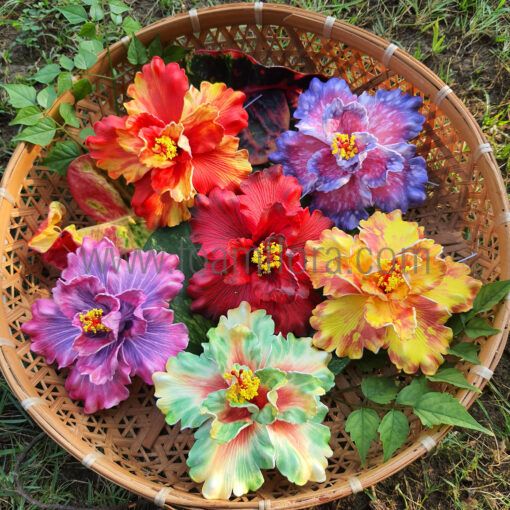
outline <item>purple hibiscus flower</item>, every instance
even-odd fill
[[[31,338],[33,351],[45,357],[48,363],[57,362],[59,368],[71,367],[66,382],[66,388],[71,398],[84,401],[84,412],[91,413],[114,406],[129,396],[127,386],[135,375],[152,386],[152,374],[165,368],[168,358],[185,349],[188,343],[188,335],[186,325],[173,322],[173,313],[168,307],[169,300],[175,297],[181,289],[184,276],[177,268],[179,261],[177,255],[139,250],[131,252],[127,260],[121,258],[115,245],[106,238],[98,243],[86,237],[77,252],[68,254],[68,264],[53,290],[53,299],[39,299],[32,305],[33,318],[21,327]]]
[[[378,90],[374,96],[365,92],[358,96],[352,93],[344,80],[333,78],[324,83],[315,77],[311,82],[308,90],[301,94],[294,117],[299,120],[296,126],[299,131],[286,131],[276,141],[277,150],[269,156],[273,162],[282,164],[285,174],[295,176],[303,187],[303,194],[311,194],[311,208],[320,210],[332,218],[339,227],[349,230],[357,227],[360,220],[368,218],[367,208],[376,207],[388,212],[398,208],[405,212],[410,207],[421,205],[426,198],[425,187],[428,180],[425,161],[422,157],[416,157],[416,147],[406,142],[420,133],[425,118],[417,111],[423,102],[420,97],[403,93],[399,90]]]

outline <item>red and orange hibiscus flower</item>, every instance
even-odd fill
[[[196,192],[206,194],[214,187],[234,189],[251,171],[247,150],[238,150],[239,139],[234,136],[247,126],[247,114],[243,107],[245,95],[226,87],[223,83],[202,82],[200,90],[189,86],[185,72],[176,62],[165,65],[161,57],[154,57],[136,76],[133,84],[128,87],[127,94],[133,99],[124,105],[128,115],[121,117],[111,115],[94,124],[95,136],[88,137],[86,142],[92,157],[97,160],[97,166],[107,171],[110,177],[116,179],[123,176],[128,183],[134,183],[135,189],[132,203],[135,213],[145,218],[149,228],[176,225],[190,217],[188,208],[192,206]]]
[[[200,255],[207,259],[205,267],[191,278],[188,291],[193,299],[192,310],[201,312],[214,319],[236,307],[243,301],[249,302],[254,309],[263,309],[273,316],[277,330],[283,333],[291,332],[301,335],[306,333],[311,311],[320,299],[314,292],[309,278],[304,268],[304,246],[306,241],[319,239],[321,232],[331,226],[332,222],[318,211],[312,212],[300,206],[301,187],[295,178],[282,175],[281,166],[277,165],[251,175],[240,184],[240,194],[216,188],[208,196],[197,195],[195,213],[191,222],[192,230],[191,237],[194,242],[201,244]]]

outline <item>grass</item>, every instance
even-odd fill
[[[327,0],[301,0],[290,3],[340,18],[370,30],[397,43],[431,68],[453,88],[474,114],[492,145],[503,173],[507,177],[510,167],[510,9],[505,1],[471,0],[349,0],[342,2]],[[331,505],[324,506],[322,510],[479,510],[510,509],[510,420],[509,389],[510,356],[506,351],[492,382],[472,409],[476,418],[495,432],[494,438],[463,431],[453,431],[440,446],[429,455],[374,488]],[[70,2],[64,0],[6,0],[0,6],[0,82],[23,82],[39,68],[63,54],[69,54],[74,44],[72,28],[57,15],[56,7]],[[47,504],[74,505],[78,507],[133,508],[138,498],[84,468],[48,438],[43,437],[28,454],[20,469],[20,478],[26,491]],[[10,393],[4,380],[0,378],[0,510],[37,508],[15,493],[13,468],[17,457],[39,430]],[[218,3],[213,1],[127,0],[135,7],[132,15],[143,25],[183,10]],[[14,147],[10,141],[18,129],[8,125],[13,113],[0,93],[0,170],[7,162]],[[153,508],[151,504],[139,503],[136,508]]]

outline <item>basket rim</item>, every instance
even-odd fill
[[[249,24],[277,25],[298,28],[351,46],[374,58],[409,81],[417,83],[422,91],[430,97],[435,97],[448,86],[429,69],[406,52],[378,36],[342,21],[303,9],[286,5],[256,2],[252,3],[237,3],[204,8],[162,19],[142,29],[136,35],[146,44],[164,29],[168,39],[181,35],[191,35],[198,27],[202,30],[215,27]],[[199,494],[189,494],[174,488],[162,491],[165,486],[134,475],[104,456],[96,456],[87,466],[106,478],[130,491],[159,504],[214,508],[307,508],[343,497],[376,484],[399,471],[425,454],[444,437],[451,427],[445,426],[435,428],[386,462],[361,472],[330,487],[269,500],[256,500],[244,502],[206,500]],[[473,163],[477,162],[485,180],[488,196],[496,213],[495,228],[499,235],[501,254],[510,253],[510,206],[503,179],[493,154],[478,149],[487,143],[476,120],[453,92],[442,97],[441,108],[470,147]],[[6,306],[2,304],[0,311],[0,353],[0,369],[13,393],[22,403],[31,398],[31,405],[25,409],[38,425],[55,441],[81,462],[94,451],[83,440],[66,433],[68,427],[41,401],[33,400],[37,394],[25,375],[23,366],[13,347],[12,335],[8,324]],[[23,181],[42,148],[21,142],[15,150],[8,164],[0,185],[0,236],[4,239],[9,227],[12,212],[19,197]],[[498,307],[493,325],[502,331],[489,338],[480,358],[483,366],[493,371],[500,360],[506,340],[510,315],[510,300]],[[125,37],[110,47],[110,56],[115,63],[125,57],[129,38]],[[477,394],[468,390],[461,390],[455,395],[467,409],[476,400]],[[489,380],[471,371],[468,375],[469,382],[481,390]],[[501,278],[510,278],[510,257],[501,256]],[[56,116],[61,102],[74,100],[69,92],[61,96],[50,110],[50,115]],[[97,63],[89,72],[93,74],[104,62],[106,52],[102,52]],[[0,257],[7,249],[6,243],[0,243]]]

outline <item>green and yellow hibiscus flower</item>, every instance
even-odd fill
[[[158,408],[165,414],[167,423],[173,425],[180,420],[182,427],[198,428],[187,462],[192,480],[203,484],[202,491],[205,498],[212,499],[227,499],[233,494],[239,496],[259,488],[265,482],[261,470],[275,467],[292,482],[303,486],[307,481],[323,482],[326,477],[327,458],[333,454],[329,445],[330,429],[322,423],[328,409],[319,399],[334,385],[334,377],[328,366],[331,355],[313,348],[310,338],[295,338],[291,333],[286,337],[274,334],[275,324],[264,310],[251,311],[249,303],[244,302],[220,318],[219,326],[208,331],[209,343],[203,344],[204,352],[199,356],[186,352],[169,359],[166,372],[159,372],[153,375]]]

